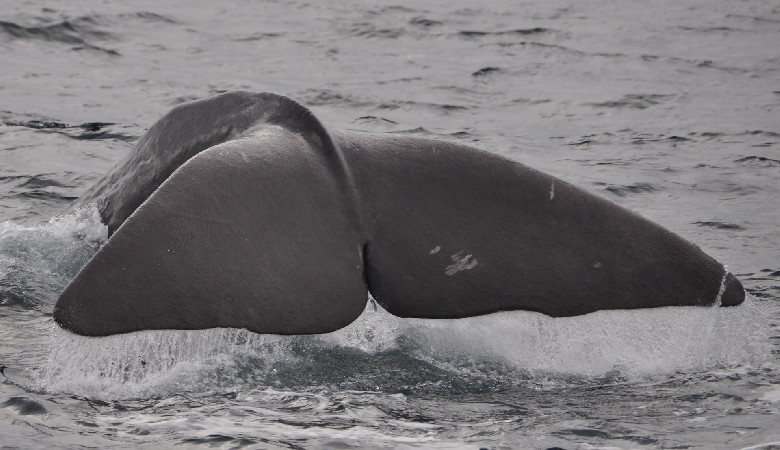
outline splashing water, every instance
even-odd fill
[[[0,299],[3,305],[18,303],[27,308],[41,309],[46,312],[50,312],[58,295],[107,238],[107,228],[102,225],[99,213],[94,206],[79,209],[70,214],[55,217],[42,225],[26,226],[10,221],[0,223]]]
[[[363,314],[352,324],[336,332],[314,336],[263,335],[235,329],[214,329],[194,331],[149,331],[99,338],[80,337],[47,322],[38,324],[49,337],[44,360],[26,382],[31,389],[55,393],[72,393],[100,399],[145,398],[182,392],[225,391],[241,386],[308,387],[399,389],[398,379],[406,380],[402,390],[440,384],[447,389],[498,389],[522,383],[541,388],[603,377],[627,380],[646,380],[681,371],[693,371],[765,361],[770,352],[768,318],[755,301],[749,299],[743,306],[726,308],[679,307],[621,311],[601,311],[578,317],[554,318],[531,312],[513,311],[463,319],[403,319],[391,315],[370,300]],[[0,267],[4,301],[18,301],[26,307],[50,310],[59,292],[107,238],[96,208],[87,208],[29,228],[10,222],[0,223]],[[34,295],[21,288],[18,279],[27,280]],[[468,380],[459,385],[452,380]]]
[[[178,392],[231,390],[237,387],[262,385],[297,388],[324,385],[334,388],[357,387],[392,391],[398,378],[419,379],[418,385],[456,376],[483,385],[488,376],[497,388],[518,383],[544,387],[581,382],[604,376],[627,380],[647,380],[681,371],[703,371],[717,367],[761,362],[769,353],[766,318],[755,303],[749,300],[744,306],[729,308],[666,308],[626,311],[604,311],[578,317],[552,318],[536,313],[519,311],[455,320],[400,319],[370,305],[354,323],[336,332],[318,336],[290,336],[262,335],[235,329],[214,329],[198,331],[148,331],[102,338],[86,338],[52,327],[50,357],[36,377],[37,388],[51,392],[72,393],[105,399],[159,396]],[[377,368],[395,373],[392,379],[375,375]],[[356,387],[343,379],[375,380],[374,384],[364,382]]]

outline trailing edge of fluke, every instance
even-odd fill
[[[99,336],[150,329],[196,329],[234,326],[261,333],[300,334],[332,332],[350,323],[363,312],[369,292],[389,312],[401,317],[458,318],[506,310],[530,310],[553,316],[574,316],[599,310],[694,305],[737,305],[745,299],[740,281],[696,246],[637,214],[567,183],[513,161],[463,145],[402,135],[326,130],[307,108],[283,96],[267,93],[232,92],[179,105],[152,126],[130,154],[75,204],[96,203],[111,236],[60,296],[53,314],[58,325],[77,334]]]

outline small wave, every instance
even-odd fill
[[[400,5],[390,5],[388,6],[374,7],[367,10],[366,12],[368,15],[379,16],[384,16],[388,14],[409,13],[414,13],[418,11],[415,9]]]
[[[167,16],[161,14],[150,12],[143,11],[141,12],[131,13],[127,13],[119,14],[118,17],[125,19],[139,19],[144,21],[162,23],[173,24],[177,23],[177,21]]]
[[[31,128],[36,129],[58,129],[67,128],[71,126],[64,123],[54,121],[38,120],[19,121],[13,120],[6,120],[2,123],[7,126],[14,126]]]
[[[261,443],[268,444],[267,440],[257,441],[242,437],[237,437],[220,434],[210,434],[206,436],[198,438],[187,438],[182,440],[181,443],[185,445],[206,445],[210,447],[224,446],[231,443],[231,448],[241,448]]]
[[[85,50],[98,52],[106,54],[110,56],[120,56],[120,53],[118,51],[97,46],[90,44],[85,43],[79,46],[73,47],[72,46],[72,50],[76,51],[80,51]]]
[[[674,64],[678,64],[689,68],[692,67],[717,70],[729,73],[740,74],[747,74],[752,73],[752,69],[744,67],[725,66],[708,59],[692,59],[673,57],[663,58],[664,61]]]
[[[73,193],[78,190],[84,185],[84,181],[86,177],[73,172],[62,172],[64,173],[29,175],[16,175],[0,176],[0,185],[3,185],[6,191],[5,195],[0,195],[0,198],[11,198],[15,197],[63,201],[71,201],[75,199]]]
[[[375,124],[379,123],[384,124],[390,124],[394,125],[398,124],[398,123],[389,119],[384,118],[375,116],[363,116],[358,118],[355,122],[363,124],[368,123]]]
[[[746,290],[753,296],[760,299],[764,299],[768,300],[780,298],[780,270],[774,269],[767,268],[759,270],[759,273],[748,273],[737,275],[741,280],[750,281],[749,286],[746,286]],[[780,336],[774,336],[775,339],[780,338]]]
[[[85,44],[87,39],[106,40],[115,38],[111,33],[95,29],[94,26],[96,19],[89,16],[85,16],[77,19],[67,20],[54,24],[42,26],[25,26],[7,21],[0,21],[0,31],[16,39],[31,39],[70,44]]]
[[[364,131],[369,131],[392,132],[401,129],[403,126],[392,120],[382,117],[370,115],[371,116],[362,116],[352,122],[356,127],[356,129]]]
[[[774,19],[769,17],[757,16],[746,15],[740,14],[729,14],[725,17],[729,18],[733,18],[744,19],[754,22],[774,24],[780,23],[780,20]]]
[[[71,138],[79,140],[115,140],[127,142],[134,141],[136,136],[120,133],[108,131],[90,131],[89,130],[76,134],[66,134]]]
[[[489,67],[484,67],[470,74],[474,77],[483,77],[487,75],[501,71],[501,69],[497,67],[487,66]]]
[[[346,30],[348,34],[358,37],[365,38],[371,38],[394,39],[406,34],[406,30],[402,28],[380,28],[368,22],[362,23],[354,23]]]
[[[431,135],[435,134],[422,127],[414,127],[416,128],[403,129],[394,131],[394,133],[405,134],[414,134]]]
[[[298,96],[303,104],[312,106],[335,105],[348,105],[358,107],[362,107],[372,105],[372,103],[350,96],[345,95],[341,93],[330,90],[309,90]]]
[[[16,178],[25,178],[25,181],[18,185],[18,187],[35,188],[39,188],[53,186],[61,187],[63,184],[47,175],[36,175],[38,176],[20,177],[13,177]],[[1,180],[6,177],[0,177],[0,181]]]
[[[0,21],[0,32],[16,40],[34,40],[57,43],[73,45],[72,50],[77,51],[83,50],[100,52],[110,56],[119,56],[119,52],[96,45],[89,41],[96,41],[117,40],[112,33],[100,30],[95,27],[97,23],[102,22],[102,18],[98,16],[86,16],[42,26],[26,26],[7,21]]]
[[[748,165],[761,165],[772,166],[780,164],[780,160],[759,156],[748,156],[736,160],[733,162]]]
[[[52,132],[59,133],[71,138],[79,140],[116,140],[128,142],[136,139],[136,136],[109,130],[118,124],[105,122],[89,122],[77,125],[71,125],[63,122],[43,120],[4,120],[2,123],[7,126],[23,127]]]
[[[624,96],[618,100],[609,101],[598,103],[590,103],[590,106],[608,108],[621,108],[644,109],[658,105],[674,97],[674,95],[658,94],[630,94]]]
[[[695,221],[697,222],[692,222],[693,224],[704,227],[709,227],[718,229],[731,230],[744,230],[746,229],[742,226],[735,224],[716,221]]]
[[[416,101],[408,100],[399,100],[397,101],[382,103],[376,106],[376,108],[381,109],[393,110],[401,108],[423,108],[446,114],[457,111],[464,111],[469,109],[469,107],[462,105]]]
[[[169,101],[166,103],[170,106],[174,106],[187,102],[199,99],[203,97],[196,95],[184,95],[182,96],[178,96],[173,98]]]
[[[509,47],[520,46],[545,50],[551,50],[575,56],[603,56],[610,57],[625,56],[622,54],[588,53],[588,52],[557,44],[553,44],[538,42],[528,41],[510,42],[503,41],[492,44],[502,47]]]
[[[747,30],[723,26],[697,27],[684,26],[680,26],[679,28],[686,31],[690,31],[708,33],[719,33],[742,32],[746,32]]]
[[[68,203],[73,201],[78,198],[77,196],[63,195],[57,192],[50,191],[42,189],[33,189],[16,194],[17,197],[38,200],[58,202]]]
[[[401,83],[405,84],[420,81],[424,78],[418,77],[404,77],[402,78],[397,78],[393,79],[383,80],[372,81],[373,84],[381,85],[385,85]]]
[[[548,103],[552,102],[552,99],[542,99],[520,98],[515,98],[510,102],[515,103],[532,105],[536,105]]]
[[[755,185],[742,184],[726,179],[711,179],[698,181],[694,186],[696,190],[704,192],[724,193],[728,193],[741,196],[745,196],[754,194],[760,192],[760,188]],[[715,167],[713,166],[704,164],[700,164],[695,167]]]
[[[416,17],[409,20],[409,24],[421,27],[428,28],[443,25],[443,22],[436,20],[430,19],[423,17]]]
[[[661,189],[649,183],[635,183],[630,185],[607,185],[604,189],[615,195],[622,197],[633,194],[637,194],[648,193],[658,191]]]
[[[553,31],[549,29],[540,27],[534,27],[532,28],[525,28],[508,30],[492,31],[468,30],[463,30],[458,33],[459,35],[467,37],[479,37],[486,36],[517,35],[524,36],[548,33]]]
[[[11,407],[17,410],[20,415],[38,415],[45,414],[48,412],[42,404],[25,396],[13,396],[1,404],[0,405],[4,407]]]
[[[594,142],[591,135],[588,137],[579,139],[575,141],[567,143],[567,145],[574,146],[586,146],[591,144]]]
[[[233,41],[240,42],[265,41],[266,40],[273,39],[285,36],[285,33],[271,32],[258,32],[247,36],[237,37],[232,39]]]

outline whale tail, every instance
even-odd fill
[[[369,291],[389,312],[402,317],[456,318],[514,309],[537,311],[553,316],[570,316],[599,310],[684,305],[739,304],[745,296],[741,284],[718,263],[692,244],[640,216],[564,182],[504,158],[457,144],[395,135],[326,131],[308,110],[283,96],[238,92],[181,105],[152,127],[132,154],[80,201],[97,203],[112,236],[60,295],[53,317],[64,328],[83,335],[99,336],[148,329],[191,329],[235,327],[263,333],[302,334],[331,332],[350,323],[363,311]]]

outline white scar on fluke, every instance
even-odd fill
[[[478,265],[478,262],[476,258],[470,261],[468,260],[474,255],[470,254],[461,257],[462,251],[451,256],[451,260],[453,261],[453,264],[447,266],[445,271],[445,275],[452,276],[459,272],[472,269]]]

